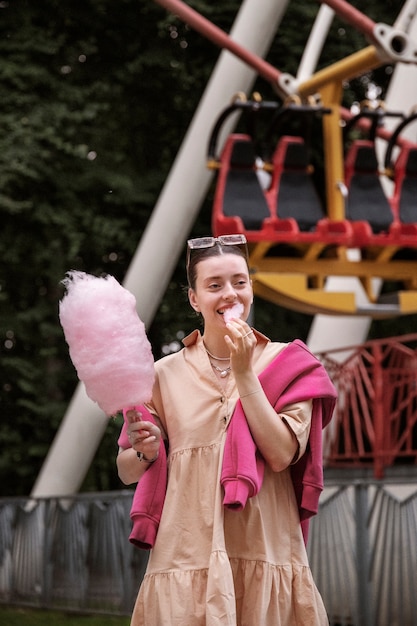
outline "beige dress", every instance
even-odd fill
[[[158,417],[169,440],[169,476],[165,503],[155,545],[151,552],[148,567],[138,595],[131,622],[132,626],[319,626],[328,624],[326,612],[309,567],[289,470],[275,473],[267,467],[260,494],[250,499],[242,512],[223,509],[220,481],[223,451],[228,424],[238,397],[233,377],[227,376],[225,389],[213,371],[199,332],[195,331],[185,341],[185,349],[156,363],[157,379],[150,409]],[[310,429],[311,403],[287,406],[284,417],[299,441],[300,455],[304,452]],[[258,342],[254,357],[255,368],[258,375],[287,344],[270,343],[264,336],[257,333]]]

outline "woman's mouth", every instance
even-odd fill
[[[243,303],[238,302],[233,305],[233,306],[219,311],[223,316],[226,324],[230,322],[231,319],[238,318],[243,314],[244,308],[242,304]]]

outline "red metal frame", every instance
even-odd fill
[[[408,463],[417,464],[417,333],[400,337],[371,341],[359,346],[327,352],[321,356],[324,365],[338,390],[339,396],[332,422],[324,432],[324,453],[326,466],[336,468],[373,468],[376,478],[382,478],[387,467]],[[339,359],[345,353],[350,354],[343,360]]]
[[[281,74],[276,68],[255,54],[252,53],[236,42],[223,31],[190,7],[180,0],[153,0],[158,4],[162,6],[176,15],[195,30],[220,47],[228,50],[257,71],[260,76],[269,82],[276,85]]]
[[[252,53],[234,41],[223,31],[190,7],[180,0],[153,0],[158,4],[179,17],[195,30],[220,47],[228,50],[252,67],[263,78],[276,86],[281,76],[281,72],[258,56]],[[322,4],[326,4],[335,11],[338,16],[353,26],[370,40],[375,41],[374,31],[376,24],[369,18],[344,0],[319,0]]]
[[[370,40],[375,41],[374,32],[375,26],[375,22],[350,4],[344,0],[319,0],[321,3],[326,5],[333,9],[338,16],[340,18],[356,28],[360,32],[361,32]]]

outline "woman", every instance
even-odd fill
[[[216,238],[210,237],[188,241],[187,265],[189,303],[204,320],[203,334],[196,330],[184,340],[185,348],[158,361],[152,400],[146,407],[154,419],[142,421],[140,412],[128,412],[117,460],[119,475],[124,484],[139,482],[139,491],[142,477],[161,461],[161,439],[169,446],[167,484],[159,527],[132,617],[132,626],[279,626],[322,625],[328,623],[325,609],[308,565],[291,468],[305,453],[310,433],[313,400],[304,393],[295,398],[278,413],[263,389],[259,375],[284,356],[287,344],[273,343],[246,323],[253,299],[245,239],[241,234]],[[239,510],[224,506],[223,461],[230,423],[236,406],[240,408],[262,464],[262,476],[258,486]],[[226,312],[238,304],[243,312],[230,320]],[[329,394],[334,402],[333,389],[328,381]]]

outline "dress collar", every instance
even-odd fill
[[[202,338],[200,330],[196,329],[187,336],[181,341],[185,347],[189,347],[196,344],[202,342]],[[270,342],[270,339],[262,333],[253,328],[252,329],[257,340],[258,344],[263,343],[265,344]]]

